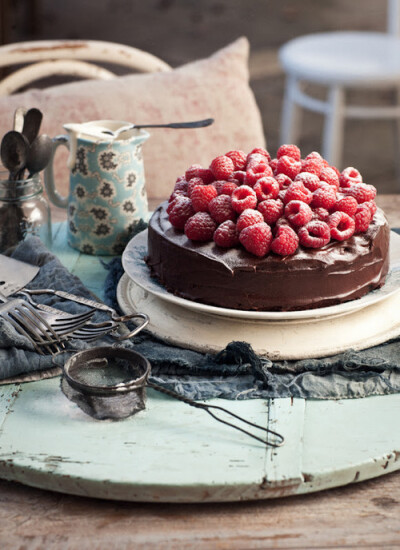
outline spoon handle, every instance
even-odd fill
[[[37,136],[39,132],[43,116],[41,111],[36,108],[31,108],[25,113],[24,122],[23,126],[22,133],[28,140],[30,145]]]
[[[210,125],[214,122],[214,118],[208,118],[203,120],[188,122],[173,123],[165,124],[157,124],[131,125],[135,128],[170,128],[177,129],[192,128],[196,128],[205,127]]]

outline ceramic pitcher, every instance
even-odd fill
[[[68,209],[68,244],[86,254],[109,255],[120,254],[129,240],[133,228],[141,219],[147,220],[148,210],[142,154],[142,144],[150,136],[146,131],[133,129],[118,133],[118,129],[128,126],[128,122],[100,120],[78,124],[64,124],[68,134],[53,138],[53,156],[43,175],[48,198],[57,206]],[[61,144],[69,148],[68,166],[70,171],[70,188],[68,196],[63,196],[57,191],[53,174],[53,161],[56,150]]]

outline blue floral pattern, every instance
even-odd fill
[[[71,183],[68,212],[68,243],[86,254],[115,255],[123,251],[131,235],[131,230],[141,218],[147,220],[148,212],[142,153],[142,144],[149,135],[143,131],[138,131],[131,139],[103,141],[95,143],[89,139],[78,137],[76,162],[71,174]]]

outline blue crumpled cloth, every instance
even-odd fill
[[[356,398],[372,395],[383,395],[400,391],[400,338],[369,349],[357,352],[351,350],[328,358],[293,361],[273,361],[256,355],[249,344],[242,342],[233,342],[217,355],[204,354],[167,344],[144,331],[132,340],[119,345],[133,348],[147,357],[152,365],[152,380],[194,399],[220,398],[237,399],[291,397],[325,399]],[[68,352],[55,357],[38,355],[27,340],[0,318],[0,380],[12,381],[16,376],[31,380],[30,375],[54,375],[60,373],[60,367],[72,352],[90,346],[82,341],[72,341]],[[91,297],[90,293],[78,278],[70,273],[44,246],[39,239],[31,238],[18,246],[12,257],[41,266],[39,273],[28,287],[66,289],[75,294]],[[116,286],[123,271],[119,257],[102,266],[108,270],[105,286],[105,297],[108,304],[116,308]],[[44,303],[73,312],[81,311],[84,306],[72,302],[62,301],[54,296],[44,295],[39,298]],[[108,336],[89,345],[116,345],[114,340]],[[105,314],[99,312],[95,320],[105,320]]]

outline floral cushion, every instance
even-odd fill
[[[211,127],[193,130],[152,129],[150,138],[143,147],[147,195],[152,198],[162,198],[169,195],[177,177],[193,163],[197,163],[208,166],[213,157],[235,148],[246,151],[265,144],[260,114],[248,82],[248,63],[249,45],[246,38],[241,38],[206,59],[189,63],[169,72],[131,75],[119,77],[109,81],[87,80],[51,87],[44,90],[35,89],[8,97],[0,98],[0,130],[2,134],[11,129],[14,110],[19,106],[40,108],[44,115],[42,131],[52,136],[64,133],[63,124],[69,122],[83,122],[92,120],[109,119],[140,123],[187,121],[211,117],[216,120]],[[55,175],[59,192],[66,194],[70,183],[66,165],[67,151],[56,153]]]

